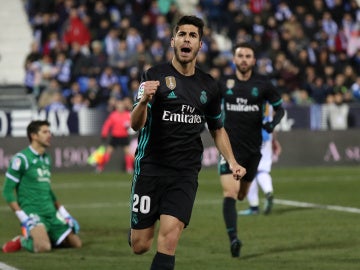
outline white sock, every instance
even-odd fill
[[[258,185],[256,179],[256,177],[252,182],[249,189],[247,196],[247,199],[249,203],[250,207],[255,207],[259,206],[259,200],[258,189]]]
[[[272,177],[271,176],[268,172],[261,171],[259,172],[258,173],[256,179],[260,187],[264,193],[265,194],[269,193],[273,193]]]

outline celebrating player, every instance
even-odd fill
[[[152,261],[151,269],[174,269],[175,263],[175,251],[180,237],[184,229],[189,223],[198,184],[198,174],[201,168],[201,160],[203,149],[200,133],[204,128],[206,121],[217,147],[230,165],[233,177],[238,180],[244,176],[246,170],[237,163],[233,155],[227,133],[222,125],[221,116],[220,93],[216,83],[212,77],[195,67],[197,54],[201,47],[204,24],[202,20],[194,16],[182,16],[175,27],[171,41],[171,46],[174,50],[174,56],[171,62],[152,67],[143,74],[140,87],[131,117],[131,125],[134,130],[139,130],[138,145],[135,157],[135,168],[132,185],[131,200],[131,227],[130,242],[134,253],[141,254],[149,250],[154,239],[156,220],[160,220],[157,242],[157,252]]]

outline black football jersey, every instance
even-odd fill
[[[167,63],[150,68],[142,75],[142,79],[134,105],[140,100],[143,92],[142,83],[149,80],[159,80],[160,84],[155,95],[148,104],[148,117],[145,126],[140,130],[138,140],[138,145],[135,158],[135,173],[145,175],[191,175],[199,172],[201,165],[201,160],[203,149],[201,138],[201,133],[204,129],[206,121],[209,129],[217,129],[222,127],[221,114],[221,94],[217,84],[213,78],[208,74],[203,72],[197,68],[193,76],[185,76],[179,73],[170,63]]]
[[[260,74],[253,73],[249,80],[245,81],[239,81],[235,75],[230,76],[223,82],[221,82],[221,89],[223,101],[224,119],[224,126],[227,132],[236,158],[239,159],[242,154],[255,153],[260,152],[262,137],[261,131],[265,106],[266,102],[276,106],[282,103],[281,97],[274,86],[268,78]]]

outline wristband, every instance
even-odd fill
[[[24,222],[29,218],[27,214],[22,210],[19,210],[15,211],[15,213],[17,217],[20,221],[22,223]]]
[[[63,216],[65,218],[70,216],[69,212],[64,208],[65,207],[61,205],[58,209],[58,210],[62,217]]]

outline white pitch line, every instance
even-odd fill
[[[311,203],[295,201],[286,200],[278,199],[274,199],[274,203],[277,204],[292,206],[306,208],[314,208],[330,210],[344,212],[355,213],[360,214],[360,209],[358,208],[350,207],[346,207],[334,205],[324,205]]]
[[[286,200],[278,199],[274,199],[274,204],[283,205],[306,208],[313,208],[329,210],[336,211],[352,213],[360,214],[360,209],[352,207],[346,207],[334,205],[325,205],[305,202]],[[117,207],[129,207],[130,204],[129,201],[123,201],[121,202],[102,202],[83,204],[66,205],[66,207],[74,209],[90,209]],[[221,204],[222,200],[196,200],[195,203],[197,205],[208,205]],[[0,211],[10,211],[10,208],[7,206],[0,206]]]
[[[8,265],[4,263],[0,262],[0,270],[20,270],[17,268],[15,268]]]

